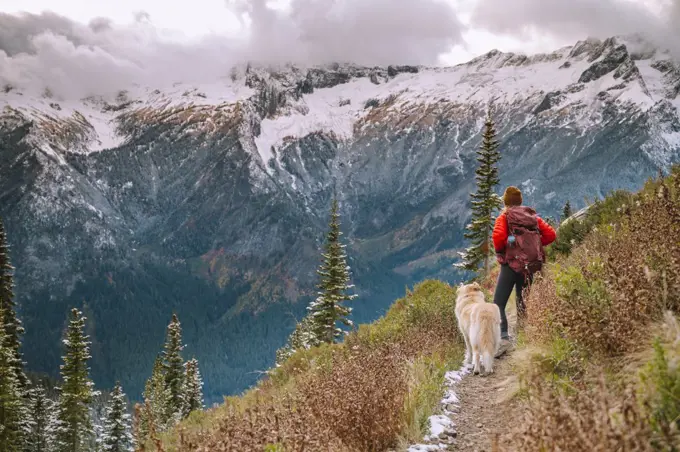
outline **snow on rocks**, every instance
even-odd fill
[[[461,381],[464,376],[470,373],[470,367],[464,366],[456,371],[450,371],[445,374],[445,392],[444,396],[440,402],[440,407],[442,414],[438,414],[430,416],[429,421],[430,426],[429,431],[424,438],[425,443],[412,445],[408,448],[408,452],[424,452],[450,450],[451,445],[457,435],[454,423],[450,416],[459,410],[459,400],[454,389],[455,385]]]

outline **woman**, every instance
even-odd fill
[[[556,237],[555,230],[547,223],[539,217],[533,209],[522,205],[522,193],[517,187],[511,186],[505,190],[503,197],[505,208],[496,220],[492,236],[495,250],[501,267],[494,296],[494,302],[499,308],[501,312],[501,345],[497,357],[506,352],[510,346],[510,338],[508,334],[508,324],[505,312],[506,305],[514,287],[515,290],[518,317],[524,314],[524,305],[522,297],[522,289],[531,283],[533,273],[540,268],[544,260],[543,247],[548,245],[554,241]]]

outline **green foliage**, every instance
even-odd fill
[[[181,419],[183,410],[185,404],[184,397],[184,363],[181,354],[183,348],[181,330],[181,326],[176,314],[173,314],[170,324],[168,326],[166,340],[163,353],[163,372],[165,380],[165,387],[168,391],[169,397],[166,408],[167,411],[166,418],[169,422],[174,422]]]
[[[101,447],[104,452],[127,452],[132,451],[133,442],[131,432],[130,417],[124,393],[119,383],[117,383],[110,395],[108,405],[106,408],[103,434],[101,442]]]
[[[646,390],[644,394],[649,411],[650,423],[655,436],[653,442],[656,448],[668,451],[667,444],[679,444],[680,440],[680,370],[677,359],[680,355],[677,344],[671,345],[666,349],[657,338],[654,343],[654,350],[653,357],[640,374],[642,384]]]
[[[296,324],[295,330],[291,334],[286,345],[276,352],[276,365],[279,366],[294,354],[297,350],[305,350],[321,344],[314,333],[311,316],[305,316],[301,321]]]
[[[589,207],[583,218],[578,219],[572,218],[565,222],[565,218],[559,228],[556,240],[549,249],[549,253],[556,253],[564,255],[570,254],[573,248],[582,243],[588,235],[594,228],[601,227],[608,225],[619,220],[623,212],[635,202],[635,196],[629,192],[622,190],[618,190],[611,193],[602,200],[597,201]]]
[[[27,445],[26,452],[47,452],[52,450],[54,420],[53,409],[54,405],[53,401],[46,396],[45,389],[41,386],[34,386],[30,392],[30,406],[31,428],[27,437]]]
[[[476,173],[477,191],[471,194],[472,216],[471,222],[467,227],[464,237],[469,240],[471,244],[464,252],[460,253],[463,261],[456,266],[469,271],[478,271],[483,263],[485,274],[489,274],[489,263],[491,248],[491,238],[494,222],[494,214],[501,206],[501,199],[495,192],[495,188],[500,182],[497,165],[501,158],[501,154],[498,150],[499,144],[497,140],[495,127],[489,111],[485,123],[482,144],[477,153],[477,161],[479,165],[475,172]]]
[[[183,417],[187,417],[193,411],[204,409],[202,387],[203,385],[197,360],[194,358],[185,363],[184,389],[183,387],[185,407],[184,405]]]
[[[65,347],[64,363],[61,368],[61,385],[59,389],[59,402],[58,406],[56,440],[56,452],[78,452],[90,450],[94,439],[94,432],[89,410],[89,406],[96,394],[93,389],[93,384],[89,377],[88,361],[91,357],[89,350],[90,342],[84,332],[86,319],[79,310],[74,308],[71,312],[70,319],[65,338],[63,342]]]
[[[23,402],[21,397],[20,386],[14,365],[14,355],[13,351],[7,344],[7,335],[4,329],[0,328],[0,451],[5,452],[18,452],[22,450],[24,433],[22,428]],[[2,308],[0,309],[0,319],[4,313]]]
[[[4,314],[0,319],[0,326],[1,324],[6,332],[4,342],[6,347],[10,349],[12,353],[12,365],[15,369],[16,376],[21,390],[27,389],[28,381],[24,371],[22,357],[20,351],[21,339],[24,329],[21,322],[17,316],[16,309],[16,304],[14,298],[13,274],[14,270],[9,259],[9,252],[6,234],[2,220],[0,218],[0,308]]]
[[[435,353],[429,356],[421,356],[410,365],[408,371],[409,389],[404,406],[404,417],[405,429],[401,436],[401,442],[405,445],[419,441],[429,428],[429,417],[435,413],[435,409],[442,398],[446,371],[459,365],[462,360],[461,349],[447,350],[448,353]]]
[[[338,323],[351,327],[353,323],[348,318],[352,309],[344,305],[345,302],[355,299],[357,295],[351,295],[346,292],[355,286],[349,284],[350,274],[347,258],[344,250],[346,246],[340,243],[341,235],[337,200],[334,199],[331,208],[331,217],[323,256],[323,262],[317,273],[320,278],[318,298],[310,304],[308,308],[311,326],[315,339],[321,342],[331,343],[345,335],[344,331],[338,327]]]
[[[152,374],[146,383],[144,393],[144,406],[141,410],[139,423],[137,443],[143,443],[147,440],[152,427],[156,431],[163,431],[167,428],[168,422],[168,408],[170,397],[169,391],[166,387],[162,360],[159,355],[154,364]]]
[[[565,205],[563,209],[562,216],[562,221],[563,221],[569,218],[573,214],[571,206],[570,201],[566,201]]]

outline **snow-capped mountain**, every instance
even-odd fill
[[[680,64],[666,52],[650,49],[639,37],[583,41],[548,54],[526,56],[495,51],[449,69],[402,66],[370,68],[345,65],[317,68],[237,68],[225,78],[203,86],[179,83],[169,87],[129,87],[111,98],[93,97],[76,102],[63,100],[47,91],[38,97],[7,86],[0,97],[0,214],[5,219],[12,242],[19,294],[27,327],[26,354],[39,370],[57,369],[57,340],[68,305],[85,303],[94,319],[95,375],[107,384],[118,378],[135,393],[147,373],[172,309],[189,320],[188,337],[202,342],[195,352],[202,362],[220,363],[205,372],[208,391],[217,394],[242,387],[254,378],[240,375],[267,366],[291,325],[288,305],[313,294],[314,270],[332,196],[338,196],[359,296],[356,309],[360,321],[372,318],[406,285],[428,276],[456,280],[453,264],[460,249],[482,120],[490,107],[501,136],[501,183],[521,186],[527,200],[546,216],[556,214],[567,199],[576,207],[615,188],[635,188],[660,169],[680,160]],[[113,344],[122,335],[140,348],[136,354],[122,354]],[[237,327],[238,321],[267,326],[260,334]],[[248,359],[235,353],[246,341],[256,351]],[[302,313],[301,302],[292,309]]]

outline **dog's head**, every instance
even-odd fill
[[[457,291],[458,296],[461,297],[469,295],[473,295],[477,293],[482,293],[482,288],[478,282],[472,282],[474,283],[464,285],[462,282]]]

